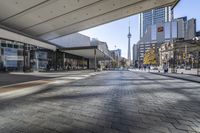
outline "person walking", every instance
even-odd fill
[[[163,67],[164,73],[168,73],[168,67],[166,63],[164,63]]]
[[[149,64],[148,66],[148,71],[149,73],[151,68]]]

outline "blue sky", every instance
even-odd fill
[[[127,37],[128,31],[128,27],[129,21],[130,19],[131,31],[132,36],[131,41],[132,46],[135,42],[136,44],[139,39],[139,15],[135,15],[130,17],[122,19],[106,24],[80,32],[80,33],[88,36],[92,38],[96,38],[102,41],[103,41],[107,42],[109,49],[115,49],[115,44],[117,49],[118,48],[122,49],[122,55],[123,57],[127,57],[127,53],[128,41]],[[192,18],[196,18],[197,20],[197,30],[200,30],[200,15],[199,11],[200,5],[200,0],[181,0],[175,8],[174,11],[174,18],[186,16],[188,17],[188,19]]]

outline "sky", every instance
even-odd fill
[[[127,57],[128,41],[128,37],[127,39],[129,20],[130,22],[131,32],[132,36],[131,41],[131,47],[132,49],[132,45],[137,43],[139,40],[139,30],[140,32],[139,25],[139,15],[135,15],[122,19],[109,23],[99,26],[86,30],[79,32],[79,33],[83,34],[92,38],[96,38],[101,41],[107,42],[108,46],[110,50],[117,49],[119,49],[118,48],[122,50],[122,55],[123,57]],[[197,20],[197,31],[200,30],[200,13],[199,15],[200,0],[180,0],[180,1],[174,9],[174,18],[176,18],[186,16],[188,17],[188,19],[192,18],[196,18]]]

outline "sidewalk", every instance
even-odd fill
[[[167,74],[155,72],[151,72],[149,73],[156,74],[169,77],[183,80],[194,82],[200,83],[200,77],[198,76],[184,74],[180,74],[166,73]]]
[[[47,74],[39,73],[35,73],[37,74],[32,73],[28,73],[28,75],[36,76],[43,75],[43,77],[41,79],[37,80],[31,80],[27,79],[27,81],[23,82],[13,83],[15,84],[9,84],[2,86],[0,86],[0,100],[5,99],[13,98],[31,94],[40,91],[47,89],[48,87],[52,87],[58,85],[67,84],[74,81],[87,78],[88,77],[104,73],[104,71],[100,72],[88,71],[78,71],[74,72],[57,73],[53,73],[56,75],[52,76],[52,73],[45,73]],[[16,79],[18,75],[18,79],[20,82],[19,78],[22,78],[19,75],[25,76],[26,78],[27,74],[25,73],[15,73],[15,75]],[[46,77],[47,77],[49,76],[52,78],[43,78]],[[5,79],[8,81],[9,81],[9,79]],[[1,79],[0,82],[2,79],[4,78],[0,78]],[[12,82],[13,81],[9,82],[12,83]]]
[[[175,73],[165,73],[161,72],[163,71],[159,72],[155,70],[150,70],[150,72],[148,73],[155,74],[165,76],[178,79],[189,81],[194,82],[200,83],[200,77],[198,76],[185,74]],[[132,69],[129,71],[142,72],[148,72],[148,70],[145,71],[136,69],[134,69],[136,70]]]

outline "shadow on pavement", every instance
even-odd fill
[[[183,84],[183,81],[178,80],[171,84],[166,81],[175,80],[170,78],[160,79],[159,76],[150,79],[149,75],[139,75],[143,79],[130,79],[126,77],[131,76],[126,72],[121,72],[117,75],[112,73],[108,76],[112,77],[113,74],[114,79],[105,76],[99,75],[99,79],[95,79],[95,77],[84,79],[64,85],[58,85],[50,86],[45,90],[23,97],[7,101],[0,102],[1,109],[0,112],[0,116],[4,115],[3,111],[10,110],[14,110],[24,106],[33,105],[41,107],[37,109],[36,110],[36,122],[39,126],[34,125],[28,127],[30,131],[37,132],[43,131],[56,132],[100,132],[98,133],[107,132],[142,132],[140,133],[149,132],[153,133],[160,132],[179,132],[193,131],[198,128],[200,121],[200,101],[199,97],[200,93],[200,86],[190,87],[183,87],[184,85],[178,87],[174,87],[173,84]],[[142,85],[160,85],[155,87],[145,87],[141,88]],[[75,89],[74,93],[66,89]],[[40,104],[45,102],[45,109]],[[18,115],[16,120],[24,116]],[[16,127],[20,127],[20,123],[16,123]],[[28,112],[27,118],[31,117]],[[146,82],[137,82],[139,81],[148,81]],[[39,120],[42,121],[40,126]],[[10,115],[14,115],[12,111]],[[55,115],[51,115],[54,113],[58,113]],[[41,120],[38,116],[43,118]],[[95,91],[91,92],[90,89]],[[62,118],[58,120],[60,116]],[[66,105],[68,106],[61,106]]]

